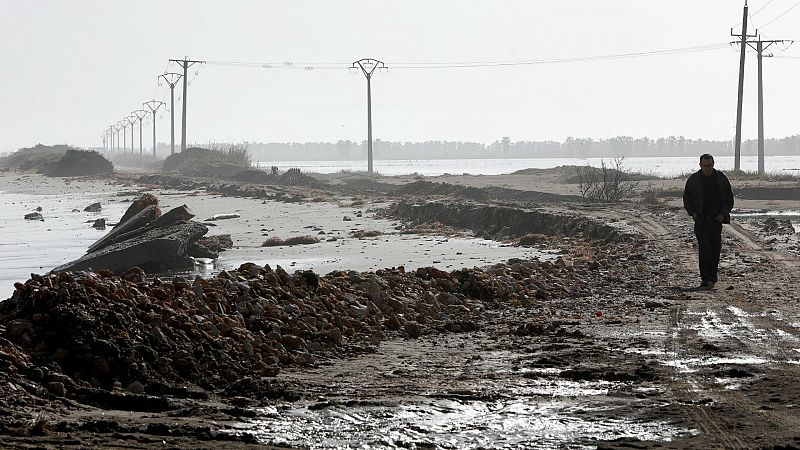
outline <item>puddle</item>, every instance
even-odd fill
[[[265,444],[318,448],[531,448],[593,448],[591,441],[635,438],[645,441],[668,441],[676,436],[692,434],[689,430],[679,429],[661,421],[637,423],[623,417],[615,417],[603,408],[580,402],[542,400],[534,398],[498,402],[438,400],[403,403],[393,406],[372,406],[350,407],[336,405],[319,409],[302,406],[285,405],[257,410],[260,418],[251,421],[232,424],[228,432],[236,434],[249,433]]]
[[[782,210],[778,211],[756,210],[735,210],[731,214],[731,218],[767,218],[769,217],[785,219],[789,219],[796,233],[800,233],[800,210]]]
[[[765,358],[748,355],[744,355],[728,357],[707,357],[685,358],[681,359],[677,358],[677,354],[666,354],[672,358],[662,361],[662,364],[670,367],[674,367],[681,373],[689,373],[698,371],[702,367],[716,365],[756,365],[765,364],[773,361]]]

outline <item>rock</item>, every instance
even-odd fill
[[[104,218],[99,218],[94,221],[92,225],[93,228],[103,230],[106,228],[106,219]]]
[[[100,212],[102,209],[102,205],[98,202],[96,202],[91,204],[83,209],[84,212]]]
[[[146,276],[145,271],[138,267],[134,267],[129,269],[122,273],[120,277],[124,280],[135,283],[141,283],[146,281]]]
[[[404,330],[405,334],[408,338],[415,339],[421,336],[421,329],[418,323],[413,321],[409,321],[405,323]]]
[[[132,393],[135,394],[144,394],[145,390],[145,386],[142,383],[138,381],[134,381],[127,386],[127,390]]]
[[[33,212],[25,215],[24,218],[27,220],[37,220],[42,221],[44,220],[42,215],[38,212]]]
[[[343,221],[352,221],[353,219],[348,216],[344,216],[343,219]]]
[[[47,382],[47,389],[54,395],[60,397],[64,397],[66,394],[66,389],[63,383],[55,381],[53,382]]]
[[[290,335],[284,335],[281,340],[281,343],[289,349],[294,350],[306,350],[306,344],[303,339],[296,336]]]

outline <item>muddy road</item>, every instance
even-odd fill
[[[770,250],[761,237],[736,224],[725,228],[720,284],[712,291],[695,290],[697,257],[689,219],[676,209],[635,207],[629,210],[603,209],[592,212],[643,236],[645,252],[629,259],[617,254],[600,276],[586,281],[591,295],[540,301],[539,305],[488,313],[480,331],[430,336],[416,340],[396,340],[381,344],[376,353],[353,359],[332,361],[313,370],[292,370],[281,376],[303,395],[304,400],[259,408],[257,417],[231,426],[236,431],[253,433],[259,441],[291,446],[340,447],[356,442],[379,447],[438,448],[791,448],[800,445],[800,390],[796,381],[800,371],[800,300],[797,256]]]

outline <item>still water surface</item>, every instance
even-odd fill
[[[465,159],[461,160],[447,159],[421,160],[374,160],[374,169],[377,173],[388,176],[417,174],[427,176],[435,176],[446,174],[496,175],[507,174],[520,170],[530,168],[544,169],[567,165],[600,167],[603,162],[608,165],[613,162],[613,158],[544,158],[540,159]],[[633,171],[651,174],[663,177],[674,177],[698,170],[698,157],[631,157],[623,159],[623,167]],[[276,166],[281,170],[296,167],[304,172],[323,173],[336,173],[342,171],[367,171],[367,161],[282,161],[278,162],[258,161],[258,166],[264,168]],[[800,174],[800,156],[773,156],[765,158],[765,171],[769,173],[782,174]],[[735,159],[731,156],[717,156],[715,160],[717,168],[723,171],[732,170]],[[757,156],[743,156],[741,160],[741,169],[747,171],[757,171]]]

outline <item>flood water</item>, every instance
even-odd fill
[[[374,171],[386,176],[419,174],[425,176],[436,176],[444,174],[458,175],[462,174],[481,175],[492,175],[507,174],[528,168],[545,169],[566,165],[599,167],[603,164],[613,163],[614,157],[606,158],[554,158],[516,159],[443,159],[421,160],[374,160]],[[698,157],[626,157],[623,161],[623,167],[632,171],[664,177],[675,177],[698,170]],[[324,161],[257,161],[258,166],[262,168],[276,166],[281,170],[292,168],[300,168],[303,172],[320,173],[335,173],[343,171],[359,172],[368,170],[366,161]],[[765,161],[765,172],[777,174],[800,174],[800,156],[766,156]],[[715,156],[715,168],[724,171],[730,171],[734,166],[734,156]],[[757,156],[741,156],[741,169],[745,171],[757,171]]]
[[[84,254],[88,246],[105,234],[108,230],[98,230],[91,227],[91,223],[96,219],[104,217],[113,222],[122,216],[128,204],[103,202],[103,211],[98,213],[83,212],[84,208],[92,203],[104,200],[107,194],[101,193],[43,195],[20,194],[0,191],[0,300],[8,298],[14,290],[13,282],[23,282],[28,279],[31,273],[44,273],[59,265],[77,258]],[[43,221],[24,219],[25,214],[34,212],[38,206],[42,208]]]
[[[186,276],[212,276],[223,270],[237,269],[244,262],[281,266],[288,271],[311,270],[323,274],[336,270],[374,271],[381,268],[403,266],[410,270],[431,265],[445,271],[465,267],[486,266],[516,258],[556,259],[557,250],[544,250],[506,245],[495,241],[467,237],[402,234],[395,230],[396,223],[365,212],[362,217],[355,217],[356,208],[344,208],[328,203],[293,204],[229,198],[216,195],[187,196],[174,190],[159,193],[161,208],[164,212],[185,202],[200,220],[221,212],[237,212],[242,217],[215,222],[207,235],[231,234],[235,248],[221,252],[219,258],[208,264],[197,263],[193,272],[180,272]],[[103,216],[111,223],[116,222],[130,205],[130,200],[139,195],[117,196],[110,192],[49,195],[0,192],[0,300],[8,298],[14,291],[13,283],[26,281],[32,273],[45,273],[55,267],[83,256],[88,246],[111,230],[97,230],[91,227],[91,222]],[[318,244],[261,248],[266,235],[286,237],[305,234],[315,234],[323,228],[327,231]],[[356,229],[376,230],[386,234],[372,239],[357,240],[349,234]],[[24,215],[33,211],[41,206],[44,221],[24,219]],[[99,201],[104,209],[98,213],[83,212],[84,207]],[[353,222],[342,222],[344,213],[353,216]],[[268,233],[262,231],[270,226]]]

